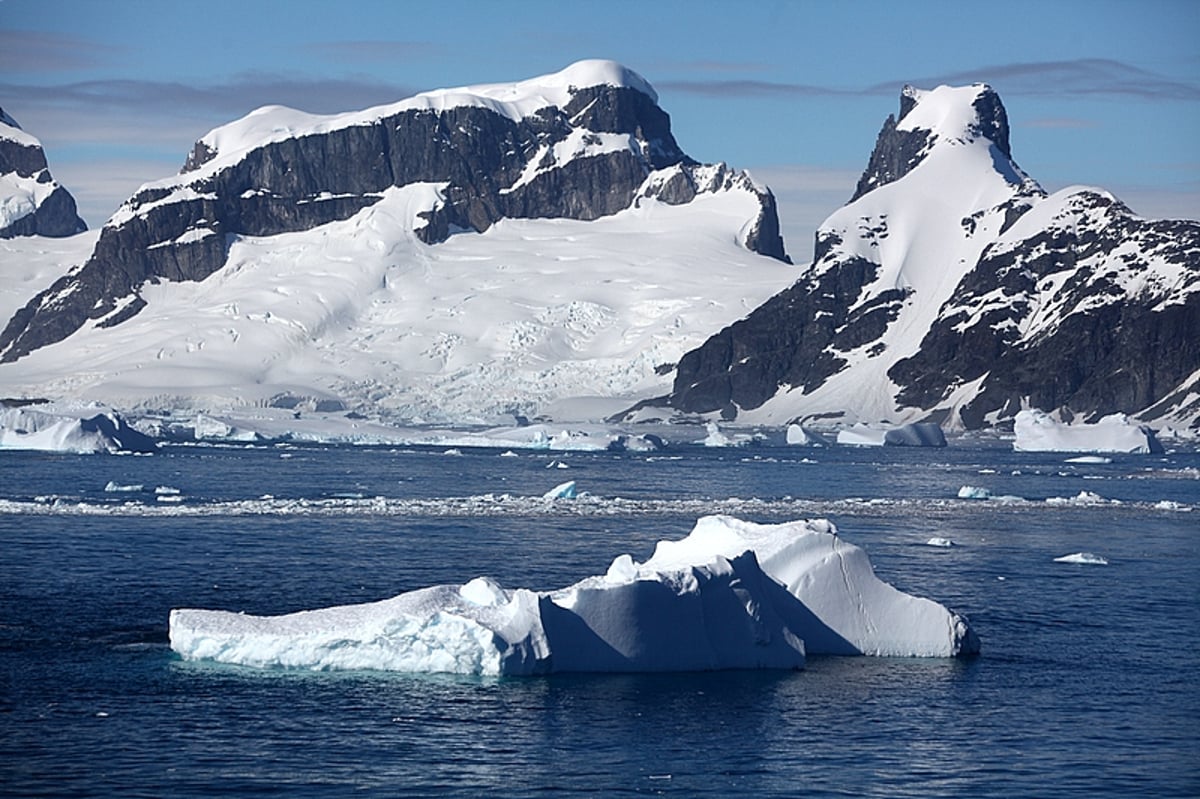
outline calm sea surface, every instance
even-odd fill
[[[1110,464],[1069,464],[1064,455],[1015,453],[1002,446],[924,450],[677,447],[660,453],[524,453],[312,446],[255,448],[171,447],[149,458],[0,453],[0,795],[11,796],[207,797],[212,796],[674,796],[1156,797],[1200,795],[1200,455],[1114,456]],[[206,607],[264,614],[376,600],[419,587],[490,575],[507,587],[558,588],[603,571],[622,552],[644,560],[660,538],[680,538],[707,512],[766,521],[822,516],[835,520],[844,538],[867,549],[879,576],[904,590],[937,599],[968,616],[983,640],[983,655],[967,661],[813,657],[804,671],[492,679],[371,673],[297,673],[184,663],[167,646],[167,615],[173,607]],[[1023,499],[1009,502],[956,499],[964,484]],[[568,479],[586,496],[551,503],[540,495]],[[1083,550],[1104,556],[1108,566],[1055,563],[1054,558]],[[924,545],[935,535],[957,542],[949,550]]]

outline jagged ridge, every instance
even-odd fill
[[[1195,393],[1200,355],[1192,344],[1200,333],[1200,222],[1142,220],[1105,192],[1077,188],[1049,197],[1012,162],[1007,115],[997,95],[986,85],[926,92],[905,87],[899,117],[888,117],[851,201],[819,228],[813,263],[793,285],[680,360],[672,393],[663,402],[681,410],[776,422],[812,414],[905,420],[928,416],[971,428],[1004,421],[1026,405],[1094,417],[1116,412],[1200,419]]]
[[[10,320],[0,338],[0,361],[13,361],[44,345],[62,340],[92,319],[102,326],[118,325],[145,307],[139,289],[149,281],[201,281],[223,265],[233,237],[270,235],[308,229],[349,217],[378,201],[385,188],[421,183],[438,184],[441,198],[413,226],[427,244],[442,241],[456,229],[482,231],[501,218],[561,217],[590,220],[628,208],[651,172],[678,165],[686,176],[695,163],[680,150],[648,84],[635,73],[610,62],[581,62],[553,76],[524,83],[432,92],[392,106],[336,117],[316,117],[273,106],[209,134],[197,143],[178,178],[147,185],[125,203],[104,228],[90,261],[34,298]],[[786,261],[771,193],[758,187],[763,208],[758,221],[746,234],[747,247]]]

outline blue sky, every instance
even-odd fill
[[[1200,3],[1193,0],[1056,0],[860,2],[712,1],[402,2],[278,0],[0,0],[0,105],[45,144],[54,175],[76,195],[89,225],[98,226],[140,183],[176,172],[196,137],[265,103],[279,103],[317,112],[336,112],[389,102],[432,88],[521,79],[556,71],[581,58],[612,58],[637,70],[655,86],[681,146],[693,157],[750,169],[779,194],[790,250],[803,261],[816,223],[849,198],[885,116],[896,111],[901,86],[986,81],[998,90],[1009,112],[1015,160],[1050,191],[1077,182],[1108,188],[1145,215],[1200,218]]]

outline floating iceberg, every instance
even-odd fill
[[[572,480],[560,484],[551,489],[544,494],[542,498],[549,499],[575,499],[578,495],[577,493],[576,482]]]
[[[959,499],[988,499],[992,496],[989,489],[981,487],[966,485],[962,485],[956,494]]]
[[[1108,560],[1099,555],[1088,552],[1079,552],[1054,558],[1054,562],[1065,563],[1089,565],[1108,565]]]
[[[153,439],[129,426],[123,419],[111,411],[101,412],[91,408],[73,413],[52,408],[23,406],[19,407],[0,407],[0,448],[84,454],[130,452],[146,453],[157,451],[157,446]]]
[[[917,423],[893,427],[883,427],[859,423],[838,432],[837,443],[841,445],[858,446],[902,446],[925,447],[945,447],[947,443],[940,426],[934,423]]]
[[[957,545],[950,539],[945,537],[932,537],[926,541],[926,545],[937,548],[952,548]]]
[[[980,641],[964,619],[936,602],[904,594],[876,577],[864,551],[842,540],[830,522],[821,520],[762,525],[722,516],[701,517],[688,537],[678,541],[660,541],[651,559],[639,564],[626,554],[616,558],[604,576],[590,577],[559,591],[507,590],[484,576],[464,584],[428,587],[378,602],[265,617],[216,610],[176,609],[169,614],[170,646],[184,658],[265,667],[321,670],[360,669],[500,675],[520,675],[559,672],[676,671],[757,668],[787,669],[803,667],[806,654],[950,657],[978,652]]]
[[[1162,453],[1163,449],[1152,429],[1131,421],[1122,413],[1104,417],[1095,423],[1083,423],[1063,424],[1038,410],[1025,410],[1018,413],[1014,421],[1014,449],[1018,451],[1085,452],[1135,453],[1139,454]]]

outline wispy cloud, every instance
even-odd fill
[[[0,71],[9,75],[33,72],[63,72],[107,66],[119,58],[123,51],[97,40],[70,36],[43,31],[7,29],[0,28]]]
[[[185,113],[190,116],[210,116],[223,121],[267,104],[284,104],[315,113],[329,113],[366,107],[396,101],[415,93],[412,88],[382,83],[365,78],[317,79],[271,73],[252,72],[239,74],[224,83],[205,85],[126,79],[100,80],[46,86],[0,82],[0,92],[14,108],[23,104],[83,110],[92,109],[107,111],[115,108],[137,110],[141,116],[163,113]]]
[[[995,65],[910,79],[914,85],[929,86],[943,83],[958,84],[981,82],[992,84],[1004,93],[1046,97],[1089,96],[1129,97],[1140,99],[1190,101],[1200,100],[1200,83],[1172,79],[1114,59],[1093,58],[1061,61],[1026,62]],[[868,91],[890,91],[898,87],[897,82],[873,85]]]
[[[1113,59],[1078,59],[1065,61],[1027,62],[995,65],[938,74],[909,77],[858,88],[763,80],[710,78],[656,81],[655,86],[661,90],[718,98],[760,98],[847,97],[895,95],[906,82],[923,88],[943,84],[988,83],[1001,90],[1002,94],[1049,97],[1088,96],[1129,97],[1151,100],[1200,101],[1200,83],[1176,80]]]

